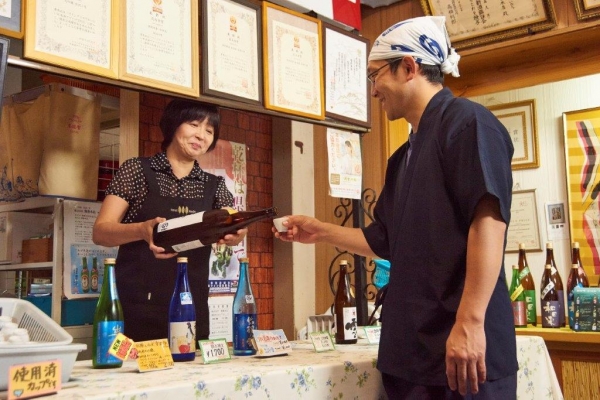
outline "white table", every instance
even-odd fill
[[[517,357],[519,365],[517,389],[517,400],[534,400],[543,399],[562,400],[563,397],[557,377],[555,372],[544,340],[538,336],[523,336],[519,335],[516,337],[517,343]]]

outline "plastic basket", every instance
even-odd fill
[[[23,347],[46,347],[49,345],[63,345],[71,343],[73,339],[71,335],[57,323],[37,307],[28,301],[14,298],[0,298],[0,315],[12,317],[13,322],[17,323],[19,328],[26,328],[31,342],[22,344],[11,344],[2,347],[8,349],[17,349]]]
[[[389,261],[385,260],[374,260],[375,264],[375,272],[373,278],[373,284],[377,289],[381,289],[383,287],[388,284],[389,280],[390,269],[390,265]]]

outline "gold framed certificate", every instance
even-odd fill
[[[20,39],[22,39],[24,34],[24,0],[5,0],[0,2],[0,34]]]
[[[371,120],[369,87],[367,83],[367,60],[369,48],[369,40],[336,27],[330,24],[322,23],[323,31],[325,90],[325,116],[361,126],[371,127]]]
[[[121,0],[121,24],[122,34],[120,58],[119,79],[151,87],[197,97],[199,96],[198,16],[198,0],[167,0],[155,1]]]
[[[575,8],[578,20],[585,20],[600,17],[600,0],[574,0]]]
[[[556,27],[556,17],[552,0],[521,0],[517,1],[495,0],[486,0],[484,5],[482,1],[456,0],[421,0],[422,9],[426,15],[446,16],[446,26],[453,45],[456,49],[466,48],[500,41],[520,36],[524,36]]]
[[[261,19],[260,6],[245,0],[203,0],[202,7],[203,34],[202,57],[202,93],[246,102],[262,104],[263,92],[262,82],[261,31]]]
[[[90,73],[114,78],[118,77],[118,26],[119,14],[116,0],[29,0],[25,9],[26,30],[24,48],[24,57]]]
[[[321,21],[267,2],[263,2],[263,42],[265,108],[321,120],[325,118],[321,42]]]

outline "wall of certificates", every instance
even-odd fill
[[[316,120],[333,119],[366,128],[370,127],[370,103],[366,75],[366,67],[369,42],[359,35],[304,14],[267,2],[255,2],[248,0],[164,0],[160,1],[118,0],[29,0],[25,9],[23,0],[12,0],[13,7],[20,7],[24,15],[24,57],[33,60],[115,80],[132,83],[198,99],[221,98],[254,105],[262,108]]]

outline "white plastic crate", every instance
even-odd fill
[[[12,298],[0,298],[0,315],[13,317],[13,322],[18,323],[18,327],[27,329],[30,339],[30,343],[26,343],[22,345],[7,344],[2,346],[1,348],[13,349],[18,350],[24,347],[28,348],[33,347],[46,347],[50,345],[65,345],[71,343],[73,339],[69,333],[57,323],[37,307],[30,302],[24,300]]]

